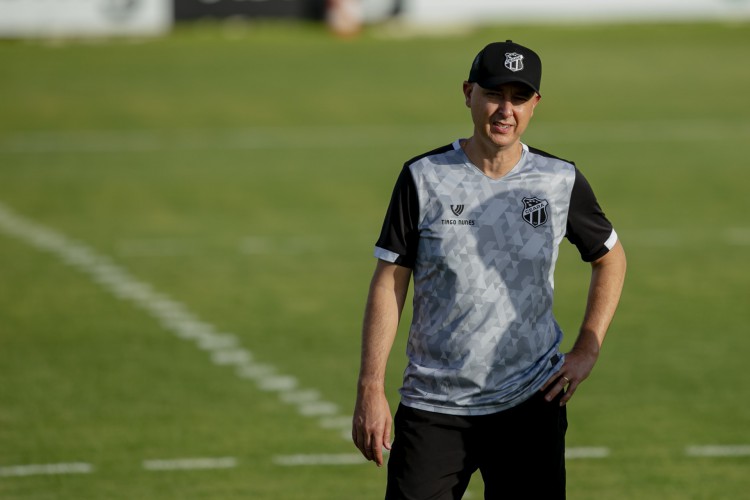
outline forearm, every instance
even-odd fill
[[[394,342],[408,287],[409,271],[403,268],[399,268],[380,262],[371,283],[363,322],[361,360],[358,386],[360,391],[366,387],[375,386],[384,387],[387,361]]]
[[[352,438],[357,447],[368,460],[373,460],[379,466],[383,465],[383,448],[390,449],[390,435],[392,420],[390,409],[385,393],[385,374],[387,362],[396,335],[400,317],[406,297],[411,271],[399,266],[379,261],[370,286],[363,324],[361,362],[352,429]]]
[[[549,379],[542,389],[546,394],[547,401],[551,401],[561,393],[560,405],[565,405],[572,397],[580,383],[589,376],[598,358],[601,347],[618,305],[624,281],[626,263],[624,251],[619,242],[606,255],[592,264],[592,272],[585,314],[578,336],[571,351],[567,353],[563,367]]]
[[[601,347],[618,305],[623,286],[626,269],[626,260],[624,251],[619,241],[607,255],[592,264],[592,273],[584,318],[576,341],[573,349],[597,356]]]

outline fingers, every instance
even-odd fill
[[[596,361],[597,356],[582,350],[574,350],[567,353],[562,368],[548,380],[542,389],[546,394],[546,399],[551,402],[562,393],[560,400],[560,406],[565,405],[574,395],[578,387],[590,374]]]
[[[567,389],[564,393],[560,401],[560,406],[564,406],[571,399],[577,388],[578,384],[571,381],[568,385]]]
[[[374,441],[369,434],[360,427],[355,424],[353,428],[353,439],[356,446],[367,460],[371,461],[375,458],[375,454],[373,452],[373,443]]]
[[[376,429],[369,431],[363,426],[353,425],[352,437],[355,444],[365,458],[369,461],[374,461],[379,468],[384,464],[383,449],[391,450],[390,437],[390,424],[386,425],[383,431]]]
[[[557,376],[551,380],[551,384],[549,381],[542,390],[546,392],[545,399],[547,402],[551,402],[557,398],[561,392],[564,392],[564,389],[567,382],[561,376]]]
[[[554,386],[559,386],[558,391],[564,389],[565,385],[569,384],[571,380],[563,371],[565,367],[563,365],[563,369],[556,373],[551,377],[547,381],[540,390],[543,392],[550,390],[554,390],[556,387]]]
[[[369,450],[369,454],[372,458],[369,459],[374,461],[378,467],[382,467],[383,463],[382,444],[379,439],[372,439],[370,445]]]
[[[390,451],[391,449],[391,426],[389,421],[388,423],[384,428],[382,439],[373,439],[371,447],[371,452],[373,452],[374,460],[378,467],[382,467],[384,463],[383,452],[384,449]]]
[[[547,402],[551,402],[557,398],[562,392],[562,396],[560,399],[560,406],[564,406],[572,397],[579,383],[562,372],[559,372],[549,379],[546,384],[542,387],[541,391],[546,392],[545,399]]]
[[[383,443],[373,437],[370,439],[364,439],[355,443],[365,458],[369,461],[374,461],[377,466],[380,467],[384,464],[383,453],[383,447],[390,449],[390,443]]]

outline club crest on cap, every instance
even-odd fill
[[[511,71],[515,72],[523,70],[524,66],[523,63],[524,56],[515,52],[505,54],[506,60],[505,58],[504,66]]]

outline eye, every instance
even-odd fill
[[[514,103],[524,103],[528,101],[532,98],[533,94],[534,93],[522,92],[517,92],[519,93],[514,93],[511,97]]]

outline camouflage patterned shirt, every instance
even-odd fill
[[[407,347],[408,362],[401,391],[402,403],[413,408],[458,415],[483,415],[508,409],[531,397],[564,363],[559,348],[563,335],[552,313],[555,263],[563,236],[576,245],[584,261],[590,262],[608,253],[618,237],[601,209],[588,183],[574,164],[524,145],[520,162],[501,179],[491,179],[470,162],[457,141],[406,162],[398,179],[374,253],[377,258],[413,269],[414,290],[413,317]]]

